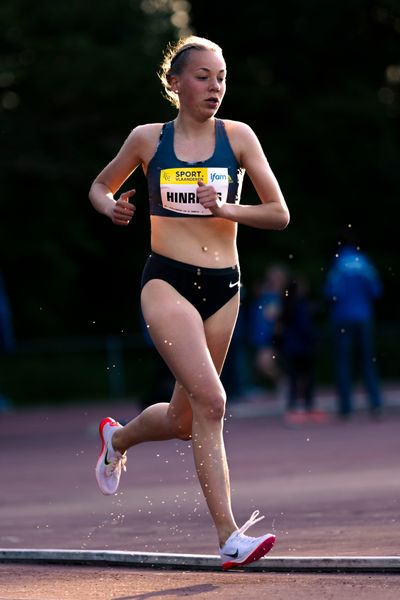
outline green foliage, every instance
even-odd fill
[[[213,4],[211,20],[205,3],[193,3],[192,14],[197,33],[213,39],[222,45],[228,66],[228,92],[220,115],[247,121],[259,136],[291,210],[291,223],[285,232],[275,235],[241,231],[241,255],[260,265],[272,259],[287,260],[296,269],[305,269],[316,289],[320,288],[326,267],[336,248],[338,230],[349,223],[359,232],[363,248],[376,260],[385,282],[386,318],[394,318],[397,313],[394,291],[398,276],[399,258],[392,245],[397,236],[397,221],[393,217],[400,184],[400,141],[399,137],[400,97],[400,2],[396,0],[331,0],[323,2],[316,0],[290,0],[286,2],[244,2],[236,15],[226,1]],[[387,77],[389,66],[394,66],[394,78]],[[233,23],[225,22],[230,13]]]
[[[98,334],[139,328],[138,287],[142,265],[149,248],[145,177],[137,171],[126,185],[137,188],[137,216],[131,226],[121,232],[92,210],[87,197],[91,181],[116,152],[133,127],[143,122],[173,119],[173,111],[163,99],[156,73],[164,45],[178,34],[170,19],[174,3],[167,0],[104,0],[62,3],[51,1],[3,0],[0,7],[0,90],[1,174],[0,265],[8,284],[17,334],[20,339],[71,333]],[[398,227],[393,215],[400,185],[399,104],[399,81],[388,76],[388,66],[399,67],[400,9],[398,0],[328,0],[294,0],[266,3],[262,0],[242,3],[238,13],[224,0],[218,3],[192,2],[192,28],[222,45],[228,65],[228,90],[219,116],[247,121],[256,131],[282,187],[291,211],[291,223],[285,232],[265,232],[241,228],[239,238],[244,280],[250,287],[269,261],[288,261],[294,268],[306,270],[315,288],[319,288],[340,227],[349,222],[361,232],[363,244],[377,262],[385,280],[386,293],[385,316],[392,319],[397,311],[393,293],[398,277],[398,253],[393,252]],[[255,192],[247,180],[242,200],[255,202]]]
[[[110,294],[104,295],[104,282],[112,273],[115,279],[121,279],[121,271],[110,263],[110,254],[123,251],[129,266],[123,271],[130,275],[132,262],[128,257],[127,236],[121,236],[124,243],[105,246],[108,229],[95,218],[87,198],[91,180],[113,156],[133,126],[148,119],[150,114],[159,115],[164,105],[155,73],[166,42],[175,35],[167,10],[149,15],[142,11],[139,2],[124,0],[60,3],[49,0],[36,3],[19,0],[5,0],[0,7],[1,43],[0,81],[2,85],[1,106],[2,158],[1,180],[2,198],[2,218],[0,222],[0,256],[14,311],[17,334],[24,337],[80,331],[98,317],[85,300],[88,273],[100,274],[96,292],[89,287],[88,300],[99,297],[103,309],[110,305]],[[103,262],[109,263],[103,273]]]

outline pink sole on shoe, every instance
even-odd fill
[[[244,566],[250,563],[258,560],[264,556],[270,551],[274,544],[277,536],[272,535],[262,542],[246,559],[239,563],[239,562],[228,561],[228,562],[222,564],[223,570],[227,570],[231,568]]]

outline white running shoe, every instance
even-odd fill
[[[220,550],[220,554],[222,561],[222,568],[225,570],[239,566],[243,566],[258,560],[270,551],[276,540],[276,536],[270,533],[255,538],[244,535],[244,533],[248,528],[264,518],[264,516],[258,517],[259,511],[255,510],[248,521],[241,527],[237,531],[233,532],[224,545]]]
[[[101,421],[99,428],[100,438],[101,436],[102,448],[95,468],[97,482],[102,493],[108,495],[115,493],[118,487],[122,470],[126,471],[126,453],[122,454],[113,448],[112,441],[112,436],[117,429],[122,428],[122,425],[109,416]]]

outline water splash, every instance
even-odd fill
[[[97,524],[90,529],[87,535],[85,540],[81,543],[81,549],[87,548],[94,536],[106,527],[115,526],[122,526],[124,523],[125,515],[123,511],[122,501],[121,496],[123,495],[123,491],[114,495],[114,498],[112,503],[115,508],[108,514]],[[109,547],[106,543],[104,547]]]

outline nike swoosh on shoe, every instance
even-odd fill
[[[239,553],[239,552],[238,548],[235,553],[224,553],[226,557],[227,556],[233,558],[237,558]]]

